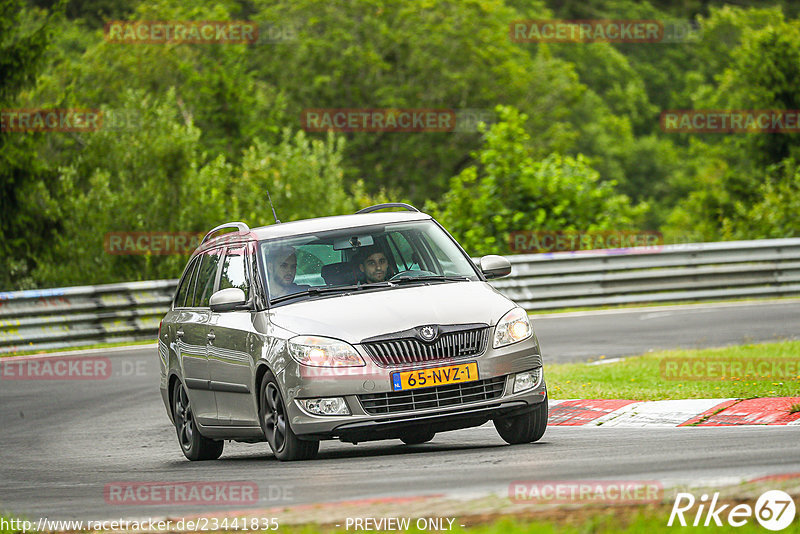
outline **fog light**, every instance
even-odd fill
[[[539,368],[524,372],[515,374],[513,392],[517,393],[534,388],[539,384],[541,376],[541,368]]]
[[[343,397],[333,397],[331,398],[297,399],[297,401],[306,411],[315,415],[351,415]]]

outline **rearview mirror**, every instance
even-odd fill
[[[499,278],[511,274],[511,264],[506,258],[498,255],[488,255],[482,257],[479,262],[481,271],[487,279]]]
[[[244,291],[238,288],[228,288],[217,291],[210,297],[210,307],[213,312],[221,312],[234,310],[246,303],[246,297]]]

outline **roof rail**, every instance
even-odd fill
[[[202,244],[211,239],[213,235],[221,230],[231,228],[236,228],[240,232],[248,233],[250,230],[249,226],[243,222],[228,222],[230,223],[225,223],[214,228],[205,235],[200,244]]]
[[[376,211],[381,209],[395,207],[403,208],[409,211],[418,212],[421,211],[409,204],[403,203],[383,203],[364,208],[356,212],[356,214],[368,213]]]

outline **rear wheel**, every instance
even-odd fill
[[[416,429],[407,432],[399,438],[406,444],[409,445],[415,445],[425,443],[430,441],[435,437],[435,432],[431,431],[427,429]]]
[[[173,392],[173,414],[179,443],[186,458],[193,461],[202,460],[213,460],[219,458],[223,452],[224,442],[210,439],[203,437],[197,428],[192,408],[186,390],[179,381],[175,386]]]
[[[536,405],[531,412],[515,416],[495,419],[494,424],[497,431],[503,440],[510,444],[518,444],[534,442],[539,440],[544,435],[546,428],[548,416],[548,400],[546,395],[542,402]]]
[[[271,372],[267,371],[260,387],[259,419],[266,438],[276,458],[283,461],[305,460],[314,458],[318,453],[319,441],[300,440],[291,429],[283,400],[276,380]]]

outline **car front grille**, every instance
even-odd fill
[[[476,356],[482,354],[486,349],[489,327],[483,327],[444,332],[432,343],[427,343],[411,336],[391,339],[379,339],[362,342],[363,347],[378,366],[391,367],[449,359],[453,359]]]
[[[471,382],[446,385],[414,390],[359,395],[359,399],[366,413],[376,415],[397,413],[425,409],[462,405],[480,401],[496,399],[502,396],[505,382],[505,376]]]

